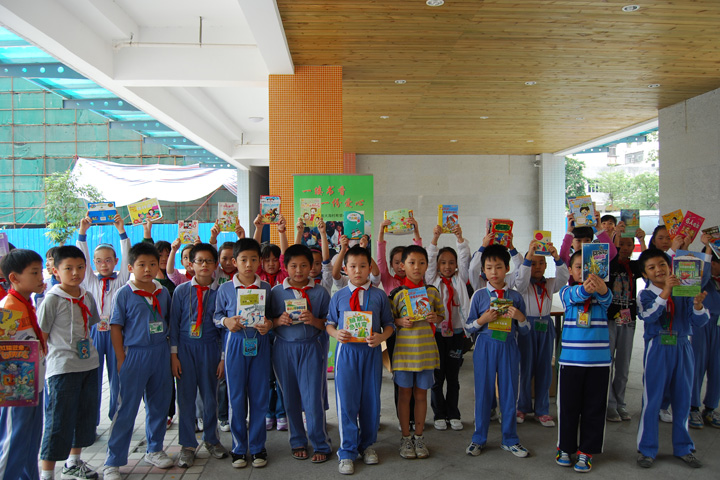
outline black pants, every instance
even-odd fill
[[[392,363],[393,354],[396,341],[396,335],[393,335],[386,340],[387,350]],[[410,405],[409,407],[410,411],[410,415],[409,419],[410,423],[415,423],[414,414],[415,403],[414,398],[414,393],[411,393]],[[396,415],[397,417],[397,411],[399,392],[399,388],[397,384],[393,381],[394,391],[394,397],[395,403]]]
[[[462,352],[464,336],[461,332],[450,337],[443,337],[439,328],[435,335],[440,361],[440,368],[434,370],[434,384],[431,391],[431,404],[434,415],[434,420],[440,420],[461,419],[458,407],[460,385],[459,380],[459,372],[463,363]],[[444,383],[448,385],[444,394]]]
[[[218,381],[218,391],[217,395],[218,413],[218,421],[224,422],[223,421],[227,422],[229,418],[228,398],[227,391],[227,387],[225,377],[224,377]]]
[[[563,451],[572,454],[579,450],[586,454],[592,454],[601,453],[603,448],[609,381],[610,367],[582,367],[561,365],[558,380],[559,441],[558,448]]]

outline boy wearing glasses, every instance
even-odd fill
[[[103,378],[103,362],[107,368],[110,394],[108,416],[111,421],[114,417],[118,395],[118,378],[116,357],[112,346],[109,322],[113,312],[115,295],[118,290],[127,283],[130,277],[127,260],[131,244],[125,230],[121,215],[114,216],[113,222],[120,236],[122,262],[119,272],[113,271],[119,262],[112,244],[102,243],[96,246],[92,256],[97,271],[96,275],[89,260],[86,264],[85,278],[82,285],[94,298],[100,317],[100,322],[92,326],[90,332],[90,337],[100,357],[100,365],[98,369],[98,408],[96,416],[96,425],[99,425]],[[80,223],[78,239],[76,245],[82,251],[86,258],[91,258],[87,243],[87,232],[91,225],[90,217],[85,217]]]

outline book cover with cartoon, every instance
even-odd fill
[[[490,309],[498,312],[498,319],[487,324],[490,330],[505,332],[511,332],[512,326],[512,318],[508,313],[509,308],[513,306],[513,302],[511,299],[503,298],[504,299],[496,298],[492,298],[490,304]]]
[[[494,234],[490,244],[499,244],[508,247],[512,238],[513,221],[509,219],[488,218],[486,222],[486,234],[490,233]]]
[[[403,291],[403,299],[404,305],[400,312],[402,316],[406,316],[410,318],[411,321],[418,321],[425,320],[426,316],[432,311],[432,306],[425,286],[413,289],[408,289]]]
[[[361,239],[365,232],[365,228],[364,211],[343,211],[343,226],[345,234],[350,240],[357,240]]]
[[[575,220],[575,226],[579,227],[584,226],[596,226],[595,212],[594,203],[589,195],[584,196],[570,197],[567,199],[571,213],[573,213]]]
[[[438,205],[438,224],[442,229],[442,233],[452,233],[452,229],[458,224],[459,220],[459,205]]]
[[[690,211],[687,211],[683,218],[682,222],[677,233],[685,237],[689,237],[691,243],[694,241],[704,222],[705,218]]]
[[[625,231],[621,235],[622,238],[634,238],[638,229],[640,225],[640,209],[621,209],[620,217],[620,221],[625,222]]]
[[[264,289],[248,289],[238,288],[237,291],[237,315],[242,317],[242,324],[246,327],[253,327],[264,322],[265,318],[266,292]]]
[[[221,232],[234,232],[237,226],[238,218],[238,204],[230,202],[218,202],[218,226]]]
[[[666,228],[672,240],[678,233],[683,220],[683,215],[682,210],[679,209],[677,210],[661,216],[666,227]]]
[[[38,402],[38,383],[44,379],[38,379],[39,345],[38,340],[26,341],[2,340],[0,344],[0,375],[2,379],[2,388],[0,392],[0,407],[36,406]]]
[[[264,195],[260,197],[260,210],[261,220],[263,224],[277,224],[279,221],[281,202],[281,196],[268,196]]]
[[[714,226],[702,230],[703,233],[709,235],[710,237],[709,245],[715,256],[720,260],[720,226]]]
[[[672,260],[672,264],[673,274],[680,280],[680,285],[673,287],[672,296],[690,297],[694,297],[700,294],[704,260],[704,254],[683,250],[678,250]]]
[[[605,282],[609,281],[609,244],[605,243],[587,243],[582,245],[582,254],[583,282],[587,279],[590,274],[596,275]]]
[[[193,244],[199,237],[199,223],[196,219],[191,221],[178,221],[178,237],[181,241],[181,244]]]
[[[134,203],[127,205],[131,221],[133,225],[138,225],[143,224],[146,219],[154,221],[161,219],[163,215],[157,198],[153,198]]]
[[[300,215],[302,218],[305,225],[310,227],[314,226],[315,219],[321,217],[322,213],[321,208],[322,202],[321,198],[300,198]]]
[[[307,302],[305,298],[300,298],[298,299],[288,299],[284,300],[285,305],[285,309],[291,319],[293,324],[304,323],[300,320],[300,316],[303,311],[307,310]]]
[[[114,202],[90,202],[88,205],[88,216],[90,219],[92,224],[109,224],[114,222],[114,218],[117,214],[117,210]]]
[[[389,234],[401,235],[413,233],[414,227],[408,220],[413,217],[413,210],[405,209],[401,209],[397,210],[384,211],[384,219],[392,222],[385,228],[385,232]]]
[[[533,237],[535,241],[539,242],[539,247],[535,250],[534,255],[543,255],[547,256],[551,254],[550,253],[546,245],[551,242],[551,232],[549,231],[535,230],[533,233]]]
[[[362,311],[345,311],[343,314],[343,329],[349,331],[352,336],[351,342],[358,342],[365,343],[367,338],[372,331],[372,312]]]

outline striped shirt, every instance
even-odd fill
[[[612,300],[612,294],[609,289],[605,295],[593,294],[586,292],[582,285],[564,286],[559,293],[565,310],[561,344],[562,348],[559,361],[560,365],[591,367],[610,366],[611,364],[607,310]],[[578,314],[584,311],[587,300],[589,300],[587,311],[589,315],[590,327],[577,326]]]

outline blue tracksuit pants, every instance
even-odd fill
[[[524,413],[530,413],[534,411],[536,417],[549,414],[549,391],[553,375],[552,359],[555,342],[555,330],[550,315],[542,318],[548,322],[546,331],[541,332],[534,329],[537,318],[528,316],[527,320],[531,323],[531,331],[526,335],[518,335],[517,341],[520,354],[520,378],[519,397],[517,409]],[[535,402],[533,408],[532,395],[532,381],[534,376],[535,386]]]
[[[38,405],[34,407],[10,407],[0,408],[0,471],[2,480],[35,480],[39,479],[38,458],[43,431],[44,405],[43,400],[44,396],[41,392],[38,396]]]
[[[117,401],[119,380],[117,370],[117,363],[115,353],[112,345],[110,331],[97,331],[97,325],[92,325],[90,332],[90,337],[98,352],[100,358],[98,372],[98,401],[97,426],[100,422],[104,367],[106,368],[108,377],[109,385],[108,418],[112,420],[115,413]]]
[[[217,342],[208,342],[202,343],[191,341],[180,341],[178,347],[178,356],[181,366],[181,377],[177,381],[177,397],[179,409],[179,442],[181,446],[195,448],[199,445],[194,430],[197,407],[201,408],[201,417],[204,423],[203,440],[208,443],[213,444],[219,443],[217,428],[217,381],[216,372],[220,359],[220,353]],[[201,401],[197,402],[198,397]]]
[[[673,412],[672,438],[673,455],[682,457],[695,449],[688,431],[688,419],[690,408],[690,401],[693,378],[694,362],[691,342],[687,336],[678,336],[676,346],[662,345],[659,336],[645,342],[643,388],[643,403],[637,439],[639,453],[655,459],[659,448],[659,422],[658,417],[664,392],[668,393]]]
[[[171,400],[172,376],[170,369],[170,356],[168,342],[152,346],[142,347],[126,347],[126,356],[119,373],[119,391],[117,409],[110,430],[110,437],[108,441],[108,453],[105,464],[109,466],[123,466],[127,464],[128,453],[135,421],[141,400],[145,401],[147,452],[153,453],[163,450],[163,443],[165,435],[168,406]]]
[[[703,327],[695,330],[692,339],[692,343],[695,365],[691,402],[691,406],[696,407],[703,405],[707,408],[713,410],[717,408],[720,400],[720,327],[714,317]],[[701,404],[701,391],[704,378],[707,373],[707,379],[706,394]]]
[[[495,396],[495,380],[497,375],[500,408],[502,416],[502,444],[509,446],[519,443],[516,421],[516,410],[519,376],[519,352],[517,344],[513,341],[502,342],[493,339],[486,335],[478,335],[473,355],[475,392],[475,430],[472,437],[472,442],[482,445],[486,444],[490,420],[491,405]]]
[[[382,353],[380,348],[370,348],[366,344],[338,343],[336,351],[335,385],[336,401],[340,438],[340,447],[337,453],[340,460],[346,459],[355,460],[359,453],[372,446],[377,440],[380,406],[380,395],[382,379]]]
[[[322,363],[324,359],[322,334],[308,340],[288,342],[277,336],[273,350],[273,367],[282,391],[289,427],[291,448],[307,447],[309,438],[315,452],[327,454],[331,452],[330,439],[327,433],[324,403],[324,390],[322,384],[324,378],[323,371],[327,365]],[[302,411],[305,412],[308,430],[307,434],[303,426]]]

